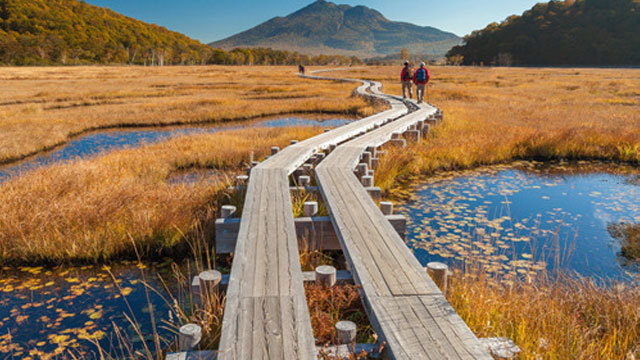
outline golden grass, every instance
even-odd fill
[[[391,187],[398,174],[429,174],[435,171],[466,168],[518,159],[596,159],[640,163],[640,69],[570,69],[433,67],[429,95],[431,103],[444,110],[445,120],[427,140],[405,152],[400,162],[377,172],[378,182],[387,189]],[[396,79],[399,67],[368,67],[363,69],[350,71],[349,76],[367,78],[382,81],[386,92],[399,94],[402,90]],[[389,161],[398,162],[398,157],[389,157]],[[390,169],[400,166],[404,169]]]
[[[606,69],[510,69],[434,67],[432,71],[433,80],[430,90],[430,102],[444,110],[446,120],[420,144],[414,144],[402,150],[389,148],[376,173],[376,183],[391,196],[402,197],[407,192],[404,186],[420,175],[428,175],[438,171],[468,168],[520,159],[592,159],[640,164],[640,70]],[[588,280],[563,278],[556,280],[544,278],[530,282],[524,281],[506,282],[477,270],[455,272],[448,296],[455,309],[479,337],[506,336],[523,349],[522,359],[636,359],[640,354],[640,294],[637,284],[602,286]],[[401,93],[396,80],[397,68],[367,68],[354,75],[383,81],[386,92]]]
[[[508,286],[499,279],[491,277],[481,270],[456,271],[449,284],[448,300],[478,337],[489,337],[502,336],[510,338],[522,349],[521,359],[636,359],[640,354],[640,289],[637,284],[620,284],[608,287],[599,286],[590,280],[562,278],[554,280],[544,278],[531,282],[520,281]]]
[[[198,225],[208,226],[215,217],[218,205],[222,202],[228,185],[225,176],[242,168],[249,161],[252,151],[257,159],[266,155],[272,145],[286,146],[291,139],[303,139],[321,132],[321,128],[250,129],[182,137],[158,144],[135,149],[123,150],[95,158],[42,168],[0,184],[0,262],[53,263],[68,261],[95,262],[133,255],[134,243],[143,258],[177,250]],[[220,170],[220,175],[213,183],[201,178],[193,184],[177,184],[170,181],[172,173],[185,168],[207,168]]]
[[[70,67],[4,68],[0,78],[0,165],[62,144],[75,135],[98,129],[138,126],[156,126],[228,121],[291,113],[327,113],[360,116],[372,114],[376,110],[361,98],[351,97],[354,84],[300,79],[294,67],[241,67],[219,66],[169,67]]]

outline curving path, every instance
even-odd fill
[[[316,350],[305,297],[289,187],[289,176],[316,153],[337,146],[328,158],[317,167],[317,176],[321,191],[330,210],[333,223],[357,283],[363,286],[362,295],[376,330],[388,344],[389,356],[399,359],[447,359],[491,359],[480,350],[477,340],[449,305],[419,264],[361,186],[353,171],[366,147],[379,145],[387,141],[393,133],[402,132],[437,110],[427,105],[418,106],[381,93],[381,83],[346,79],[363,84],[355,90],[360,95],[378,98],[388,102],[391,109],[290,146],[267,159],[251,171],[227,292],[221,339],[218,355],[219,359],[316,359]]]

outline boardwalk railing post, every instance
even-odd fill
[[[316,284],[318,284],[328,288],[332,287],[336,284],[337,280],[337,271],[335,267],[331,266],[324,265],[316,268],[315,271],[315,278]]]
[[[314,201],[313,202],[309,201],[311,202],[305,202],[303,205],[303,211],[304,217],[312,217],[317,215],[318,211],[318,203]]]
[[[447,292],[448,274],[448,267],[446,264],[438,262],[429,262],[427,265],[427,271],[428,273],[445,296]]]
[[[201,340],[201,327],[195,324],[186,324],[179,329],[179,342],[178,346],[180,351],[190,351],[195,349],[199,344]]]

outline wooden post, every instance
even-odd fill
[[[371,165],[371,162],[372,156],[371,152],[366,151],[362,154],[362,158],[361,163],[365,163],[370,169]]]
[[[392,146],[401,147],[406,147],[406,140],[404,139],[391,139],[390,142]]]
[[[376,157],[371,159],[371,166],[373,170],[377,170],[377,167],[378,169],[380,159]]]
[[[383,215],[392,215],[393,213],[393,206],[394,206],[392,202],[388,202],[384,201],[386,202],[380,202],[380,208]]]
[[[411,141],[419,142],[421,136],[420,131],[416,130],[408,130],[410,131],[406,131],[405,134],[406,138],[410,140]]]
[[[306,175],[303,175],[298,177],[298,186],[302,187],[309,186],[310,182],[310,176]]]
[[[237,186],[238,185],[246,185],[247,182],[249,178],[247,175],[240,175],[236,177]]]
[[[357,165],[356,169],[356,173],[359,178],[362,178],[362,176],[366,176],[368,169],[368,168],[367,164],[361,163]]]
[[[277,154],[280,150],[280,149],[281,148],[275,146],[271,147],[271,156],[273,156]]]
[[[362,185],[366,188],[371,187],[373,187],[374,181],[374,177],[372,176],[367,176],[369,175],[361,177],[361,181]]]
[[[318,211],[318,203],[314,201],[308,201],[310,202],[305,202],[303,205],[303,211],[304,217],[312,217],[317,215]]]
[[[336,332],[336,343],[339,345],[350,344],[354,344],[356,338],[357,332],[357,328],[355,323],[350,321],[341,321],[335,324]]]
[[[425,137],[430,131],[430,126],[432,126],[428,124],[424,124],[422,128],[422,136]]]
[[[447,291],[448,265],[438,262],[429,262],[427,265],[427,271],[428,273],[445,296]]]
[[[235,206],[231,205],[223,205],[221,209],[221,218],[229,218],[233,216],[236,213],[237,209]]]
[[[315,278],[316,284],[318,284],[328,288],[332,287],[336,284],[337,280],[337,272],[336,267],[323,265],[316,268],[315,271]]]
[[[188,351],[195,350],[199,344],[201,340],[201,327],[195,324],[186,324],[179,329],[179,351]]]
[[[218,293],[218,289],[222,278],[222,274],[216,270],[208,270],[201,272],[198,276],[200,281],[201,293],[205,294],[209,294],[209,296],[213,296],[213,295]]]

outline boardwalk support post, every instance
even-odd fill
[[[372,153],[367,151],[362,154],[362,158],[361,163],[367,164],[368,168],[371,168]]]
[[[248,182],[249,176],[245,175],[240,175],[236,177],[236,181],[237,185],[241,186],[244,185]]]
[[[366,188],[373,187],[374,181],[374,177],[372,176],[367,175],[362,177],[361,180],[362,185]]]
[[[427,271],[428,273],[445,296],[447,292],[448,272],[448,267],[446,264],[438,262],[429,262],[427,265]]]
[[[276,146],[272,146],[274,147],[271,147],[271,156],[273,156],[277,154],[280,150],[280,148]]]
[[[340,321],[335,325],[336,331],[336,341],[337,345],[351,345],[355,346],[355,342],[357,333],[357,328],[355,323],[350,321]]]
[[[394,203],[385,201],[386,202],[380,202],[380,208],[384,216],[393,214],[393,204]]]
[[[221,209],[221,218],[229,218],[233,216],[236,213],[237,209],[235,206],[231,205],[223,205]]]
[[[303,211],[304,217],[312,217],[317,215],[318,211],[318,203],[314,201],[309,201],[311,202],[305,202],[303,205]]]
[[[315,278],[316,284],[321,285],[327,288],[333,287],[337,281],[337,272],[336,267],[323,265],[316,268],[315,271]]]
[[[212,298],[214,294],[217,294],[219,289],[219,285],[222,279],[222,275],[219,271],[215,270],[207,270],[200,273],[198,277],[200,281],[200,292]]]
[[[306,175],[303,175],[298,177],[298,186],[303,187],[309,186],[310,184],[310,177]]]
[[[195,349],[199,344],[201,340],[201,327],[195,324],[186,324],[179,329],[179,351],[190,351]]]

